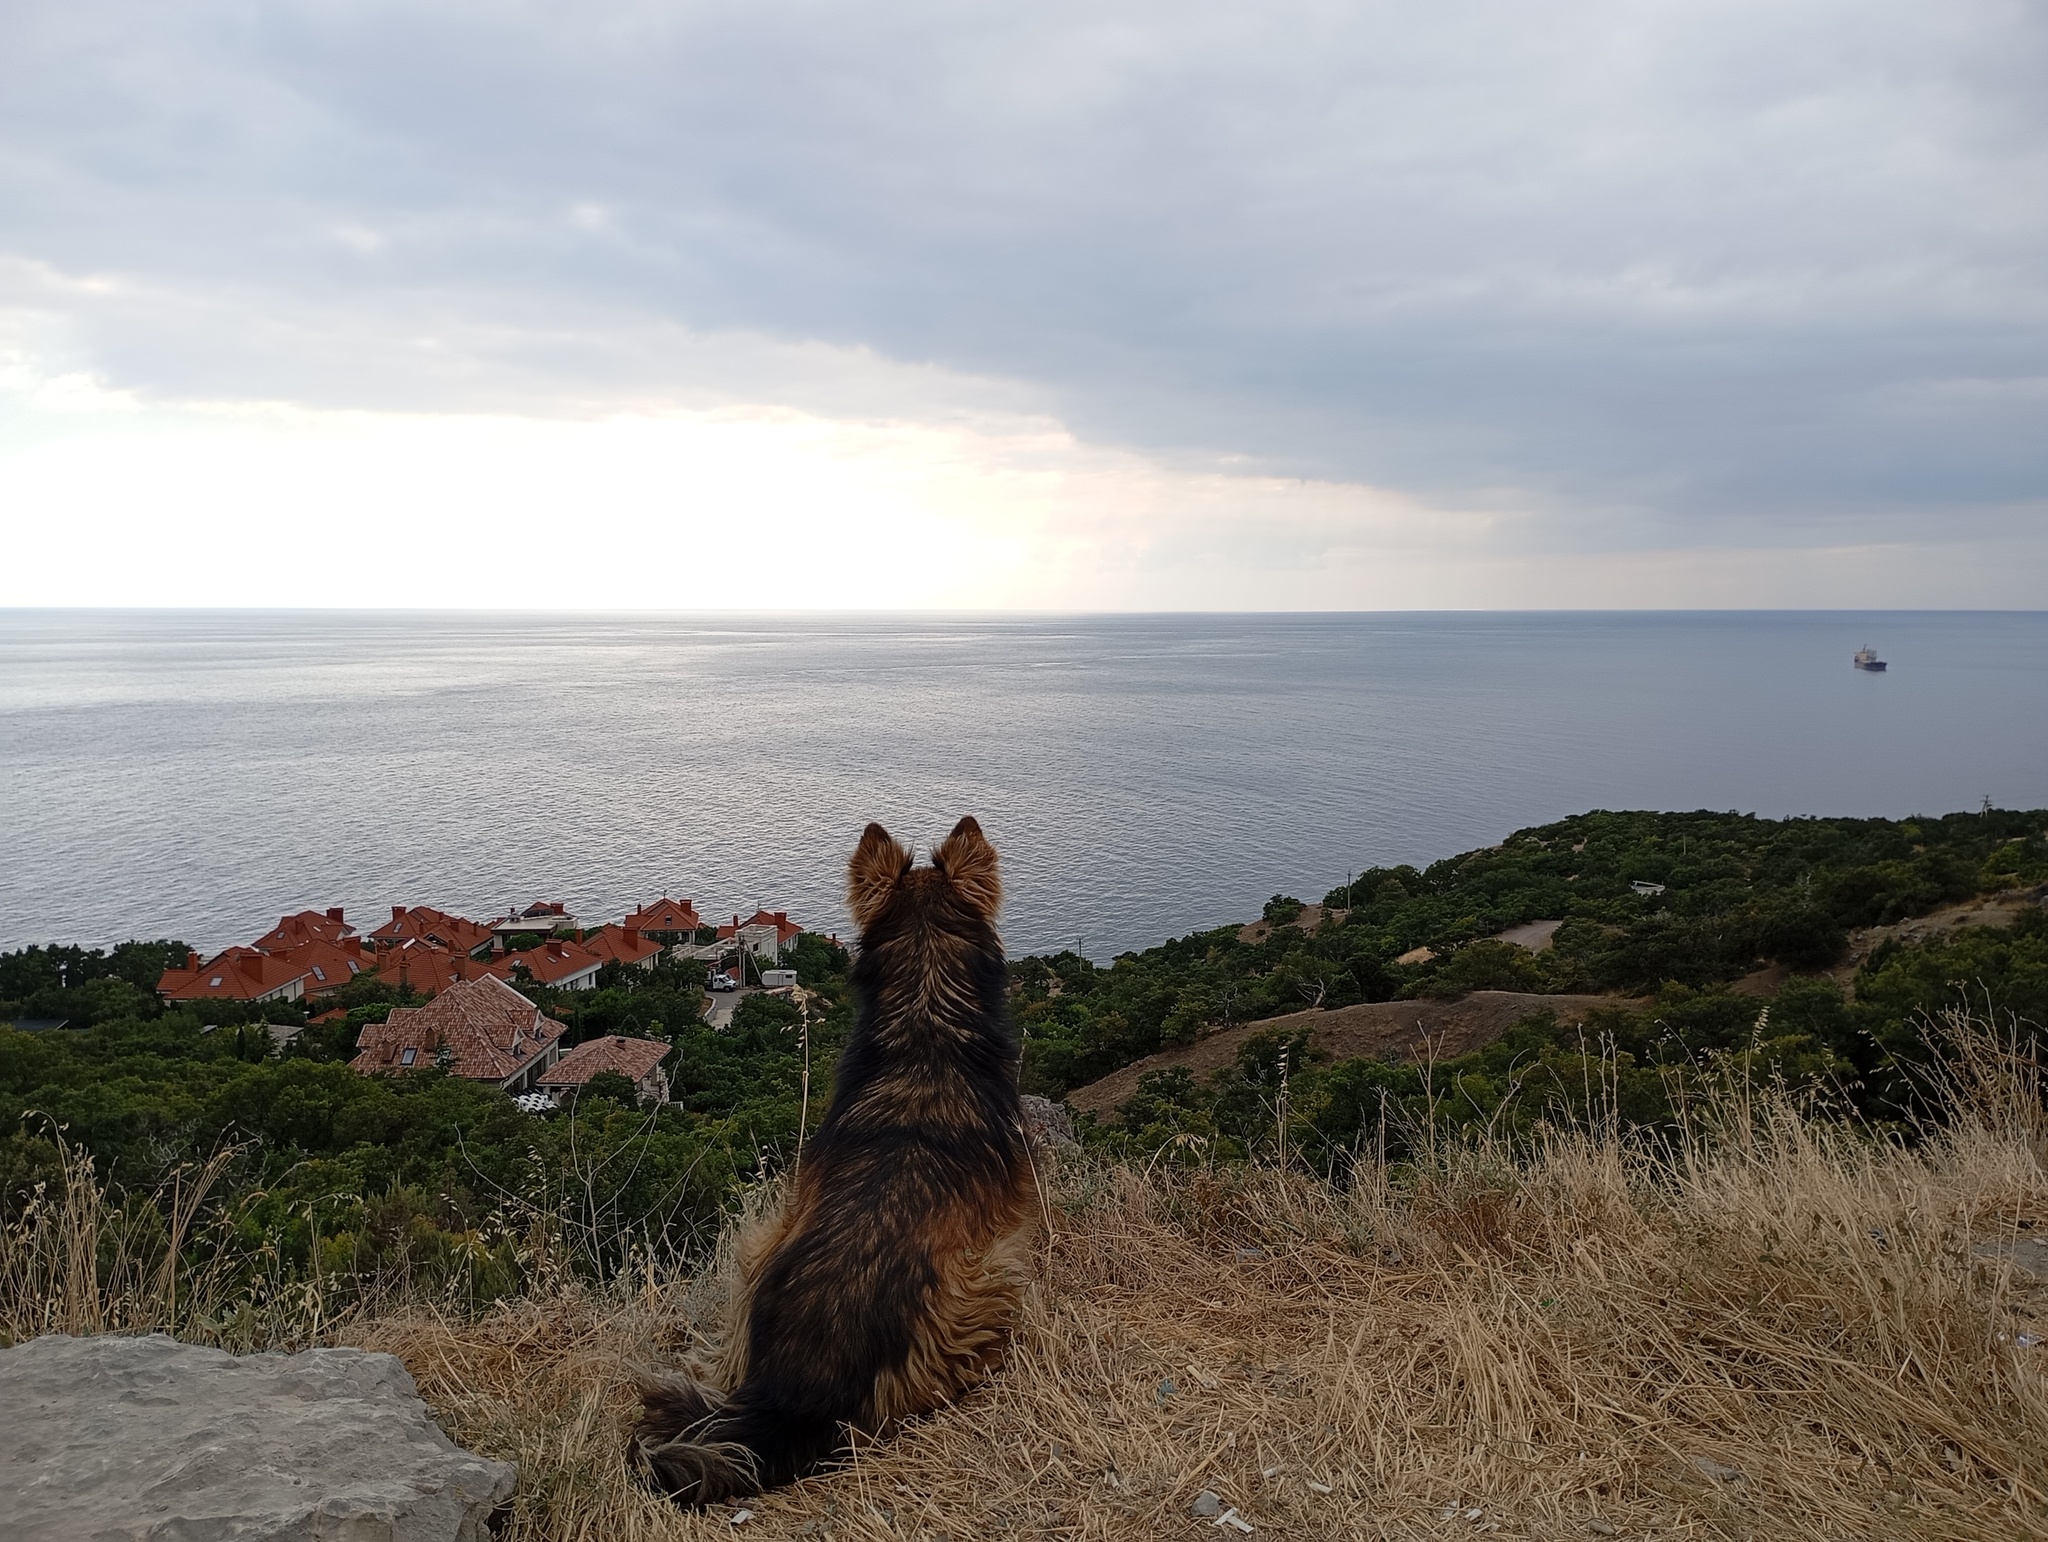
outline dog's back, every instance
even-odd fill
[[[860,1017],[840,1060],[832,1107],[805,1151],[798,1183],[776,1230],[757,1247],[745,1282],[739,1382],[724,1398],[688,1380],[665,1378],[643,1387],[645,1408],[632,1442],[635,1463],[651,1482],[685,1502],[704,1503],[789,1481],[835,1453],[847,1427],[872,1434],[945,1403],[982,1378],[1002,1354],[1024,1272],[1031,1177],[1018,1115],[1017,1048],[1005,1018],[1006,972],[994,921],[1001,895],[995,852],[972,819],[964,819],[921,870],[879,825],[869,825],[849,867],[850,900],[863,936],[854,975]]]

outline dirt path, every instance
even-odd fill
[[[1338,1059],[1365,1056],[1408,1060],[1425,1051],[1441,1058],[1467,1053],[1490,1043],[1521,1018],[1535,1011],[1552,1010],[1565,1022],[1598,1006],[1636,1007],[1643,1003],[1630,998],[1594,995],[1548,995],[1480,990],[1453,1001],[1415,1000],[1355,1005],[1331,1010],[1307,1011],[1224,1029],[1191,1045],[1168,1049],[1143,1059],[1067,1095],[1072,1107],[1107,1119],[1136,1089],[1139,1078],[1150,1071],[1186,1065],[1198,1080],[1233,1062],[1240,1047],[1256,1033],[1310,1031],[1312,1046]]]

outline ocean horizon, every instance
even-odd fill
[[[545,898],[597,922],[665,893],[695,900],[707,920],[767,905],[817,930],[845,932],[845,857],[871,817],[927,850],[962,813],[976,814],[1003,853],[1012,951],[1077,947],[1099,960],[1199,928],[1247,919],[1276,891],[1314,900],[1364,866],[1435,860],[1586,808],[1732,809],[1766,815],[1890,816],[2048,805],[2048,612],[1620,611],[1221,613],[646,613],[0,610],[0,947],[176,935],[204,951],[254,937],[288,911],[339,905],[374,925],[395,904],[425,904],[480,917]],[[1884,675],[1854,671],[1849,656],[1867,643],[1890,663]]]

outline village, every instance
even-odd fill
[[[156,990],[166,1004],[304,1002],[313,1025],[347,1018],[340,1008],[314,1013],[320,1000],[368,976],[427,999],[423,1005],[393,1007],[383,1022],[364,1025],[350,1069],[364,1075],[390,1075],[431,1068],[503,1089],[527,1112],[546,1113],[602,1073],[622,1075],[642,1101],[667,1102],[670,1086],[663,1067],[671,1045],[655,1039],[607,1035],[563,1049],[568,1026],[548,1016],[522,990],[593,991],[608,967],[649,972],[663,959],[701,964],[710,993],[704,1016],[716,1028],[731,1019],[733,998],[749,990],[796,995],[797,972],[779,966],[804,932],[785,912],[761,909],[723,924],[707,924],[690,900],[664,896],[615,921],[588,928],[560,902],[537,901],[491,921],[477,921],[424,906],[393,905],[389,919],[364,936],[339,907],[288,914],[252,944],[233,946],[204,961],[195,953],[163,973]],[[272,1034],[287,1044],[299,1028],[279,1025]]]

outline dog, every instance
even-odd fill
[[[673,1373],[644,1378],[629,1460],[642,1481],[691,1507],[711,1504],[787,1483],[837,1458],[855,1436],[879,1436],[960,1396],[1001,1363],[1028,1269],[1034,1176],[1019,1115],[1019,1049],[1008,1020],[1006,959],[994,924],[1002,895],[996,852],[971,816],[960,821],[923,869],[880,824],[868,825],[849,863],[849,902],[861,941],[851,976],[858,1002],[857,1022],[839,1059],[831,1107],[803,1154],[794,1190],[780,1215],[742,1241],[738,1312],[718,1379],[728,1391]]]

